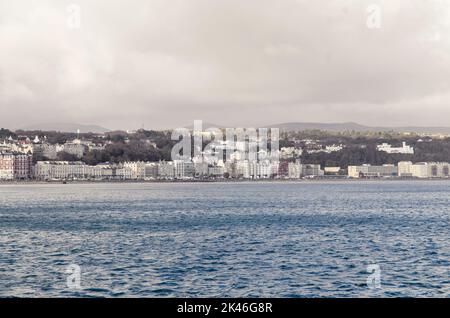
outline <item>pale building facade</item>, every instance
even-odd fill
[[[427,178],[448,178],[450,175],[450,163],[430,162],[421,162],[413,164],[412,162],[398,162],[398,175],[401,177]]]
[[[357,166],[348,166],[348,176],[352,178],[371,177],[392,177],[398,175],[398,168],[394,165],[387,164],[380,166],[365,165]]]
[[[408,145],[406,145],[406,142],[403,142],[401,147],[392,147],[390,144],[386,143],[381,143],[383,144],[377,146],[377,150],[380,151],[382,151],[391,154],[414,154],[414,148]]]
[[[4,153],[0,153],[0,180],[13,180],[14,178],[14,155],[12,154]]]

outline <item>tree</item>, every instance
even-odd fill
[[[64,152],[59,152],[57,155],[57,160],[62,161],[78,161],[80,160],[77,156],[63,151]]]

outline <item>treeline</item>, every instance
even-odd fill
[[[88,164],[93,165],[106,162],[117,163],[128,161],[149,161],[170,160],[172,146],[166,145],[161,149],[156,148],[155,146],[147,142],[143,142],[138,140],[131,140],[127,143],[123,142],[117,142],[107,145],[104,150],[95,150],[89,151],[83,156],[82,160]]]
[[[304,152],[301,158],[303,163],[319,163],[323,166],[339,166],[346,169],[349,165],[354,165],[369,164],[373,165],[392,164],[396,164],[400,161],[425,162],[450,162],[450,139],[439,140],[424,142],[417,142],[413,143],[415,154],[389,154],[385,152],[378,151],[376,147],[376,143],[367,143],[366,146],[360,145],[348,145],[341,151],[329,153],[318,153],[308,154]]]
[[[5,139],[10,137],[10,136],[14,138],[16,137],[16,134],[8,129],[2,128],[0,128],[0,139]]]
[[[38,130],[34,131],[16,130],[15,133],[16,136],[26,136],[32,140],[37,136],[42,140],[46,136],[46,141],[51,144],[63,144],[74,139],[78,138],[82,139],[91,140],[94,142],[102,142],[103,138],[97,134],[91,133],[79,133],[81,134],[67,132],[49,131],[44,131]]]
[[[88,151],[87,148],[83,157],[79,158],[72,154],[65,152],[58,153],[56,160],[67,161],[78,161],[80,160],[92,165],[108,162],[113,163],[118,163],[128,161],[149,161],[170,160],[172,147],[177,142],[171,140],[171,132],[167,131],[139,130],[134,133],[128,133],[124,131],[114,131],[108,132],[102,135],[93,133],[72,133],[52,131],[28,131],[18,130],[14,133],[6,129],[0,129],[0,137],[6,138],[11,135],[14,138],[18,136],[26,136],[32,140],[37,136],[42,140],[46,136],[46,142],[53,144],[63,144],[77,138],[90,141],[97,145],[103,145],[106,149]],[[50,160],[39,153],[35,153],[33,157],[33,161]]]
[[[339,152],[328,153],[322,152],[309,154],[305,150],[300,159],[305,163],[319,163],[323,166],[338,166],[345,168],[349,165],[371,164],[376,165],[388,163],[394,164],[403,160],[415,162],[428,161],[450,162],[450,138],[433,140],[429,137],[423,137],[412,134],[407,135],[394,132],[328,132],[317,130],[310,130],[298,132],[282,132],[280,136],[280,147],[293,147],[307,149],[306,139],[315,141],[322,146],[336,144],[342,144],[345,148]],[[106,145],[104,150],[97,150],[87,151],[81,160],[91,165],[106,162],[117,163],[127,161],[155,161],[171,159],[171,150],[177,141],[171,141],[171,131],[139,130],[133,133],[128,133],[124,131],[113,131],[103,134],[85,133],[81,134],[50,131],[26,131],[18,130],[14,132],[8,129],[0,128],[0,138],[27,136],[32,140],[36,135],[40,138],[47,137],[47,142],[54,144],[62,144],[78,137],[85,140],[89,140],[98,145]],[[393,154],[377,151],[376,146],[384,142],[388,143],[395,147],[400,146],[403,141],[414,147],[415,155]],[[57,160],[72,161],[81,159],[70,154],[62,152],[58,154]],[[35,154],[35,161],[47,159]]]

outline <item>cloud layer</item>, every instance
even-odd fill
[[[72,2],[54,1],[4,0],[0,4],[0,126],[16,128],[43,122],[73,122],[98,124],[111,128],[164,128],[190,124],[195,119],[226,125],[255,125],[289,121],[316,121],[327,122],[354,121],[371,125],[450,125],[450,5],[448,1],[430,0],[365,1],[357,0],[322,1],[284,0],[217,0],[126,0],[74,1],[81,10],[80,28],[69,28],[73,13],[66,10]],[[381,10],[381,28],[367,28],[368,7],[375,3]]]

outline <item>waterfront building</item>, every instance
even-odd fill
[[[302,166],[299,161],[295,162],[296,163],[290,162],[288,164],[288,178],[291,179],[298,179],[301,177],[302,171]]]
[[[348,166],[348,176],[353,178],[370,177],[392,177],[398,175],[398,168],[395,166],[390,164],[386,164],[381,166],[363,165],[359,166]]]
[[[130,179],[139,180],[141,180],[145,178],[145,165],[147,165],[143,162],[125,162],[123,165],[123,167],[130,170],[131,172]]]
[[[270,178],[271,174],[271,166],[269,161],[265,161],[257,162],[259,161],[254,161],[250,163],[250,177],[254,179],[263,179]]]
[[[86,150],[86,146],[82,144],[79,140],[75,140],[71,142],[66,142],[66,143],[62,145],[58,152],[65,152],[73,155],[77,157],[78,158],[82,158]]]
[[[89,166],[82,162],[54,161],[38,161],[34,167],[34,177],[38,180],[108,180],[116,178],[116,168],[108,164],[100,164],[96,166]]]
[[[412,162],[398,162],[398,175],[401,177],[427,178],[448,178],[450,175],[450,163],[429,162],[431,163],[425,162],[421,162],[413,164]]]
[[[146,163],[145,166],[145,179],[154,179],[158,178],[158,175],[159,167],[158,163]]]
[[[238,178],[238,174],[237,163],[233,161],[226,161],[224,164],[224,175],[226,175],[228,177],[234,178]]]
[[[90,179],[99,180],[108,180],[113,179],[113,169],[111,166],[107,165],[99,165],[90,167],[89,166],[90,170],[88,174],[90,178]]]
[[[327,175],[339,175],[341,172],[341,168],[339,167],[325,167],[324,170],[324,174]]]
[[[207,177],[209,173],[209,166],[207,162],[203,161],[199,161],[194,163],[195,177],[201,177],[199,178],[206,177]]]
[[[173,179],[175,175],[175,171],[173,162],[168,162],[162,161],[164,162],[159,162],[158,169],[158,174],[159,178],[166,179]]]
[[[279,161],[271,161],[269,162],[270,166],[270,176],[274,178],[279,176],[278,175],[280,163]]]
[[[177,179],[186,179],[193,178],[195,174],[195,170],[194,163],[190,161],[180,160],[175,160],[173,161],[174,167],[174,177]]]
[[[15,155],[14,156],[14,179],[19,180],[26,180],[31,178],[32,162],[32,155],[30,154],[17,154]]]
[[[82,162],[55,161],[40,161],[35,164],[34,170],[34,175],[36,179],[41,180],[63,180],[70,179],[74,180],[81,179],[86,179],[89,175],[88,166]]]
[[[400,161],[402,162],[398,162],[398,176],[403,177],[411,177],[413,176],[411,166],[414,164],[410,161]]]
[[[236,162],[236,177],[239,178],[249,179],[251,175],[250,172],[250,164],[248,160],[240,160]]]
[[[0,180],[13,180],[14,178],[14,155],[10,153],[0,153]]]
[[[209,166],[208,169],[208,176],[215,178],[222,178],[224,174],[224,167],[220,166]]]
[[[136,175],[132,170],[132,169],[126,166],[122,165],[117,165],[119,166],[113,167],[113,177],[114,179],[123,180],[133,180]]]
[[[302,176],[305,177],[320,177],[324,175],[324,171],[321,168],[320,164],[302,164],[301,166],[302,172]]]
[[[430,165],[429,164],[425,162],[420,162],[422,163],[413,164],[409,167],[410,171],[412,177],[421,178],[427,178],[431,177]]]

